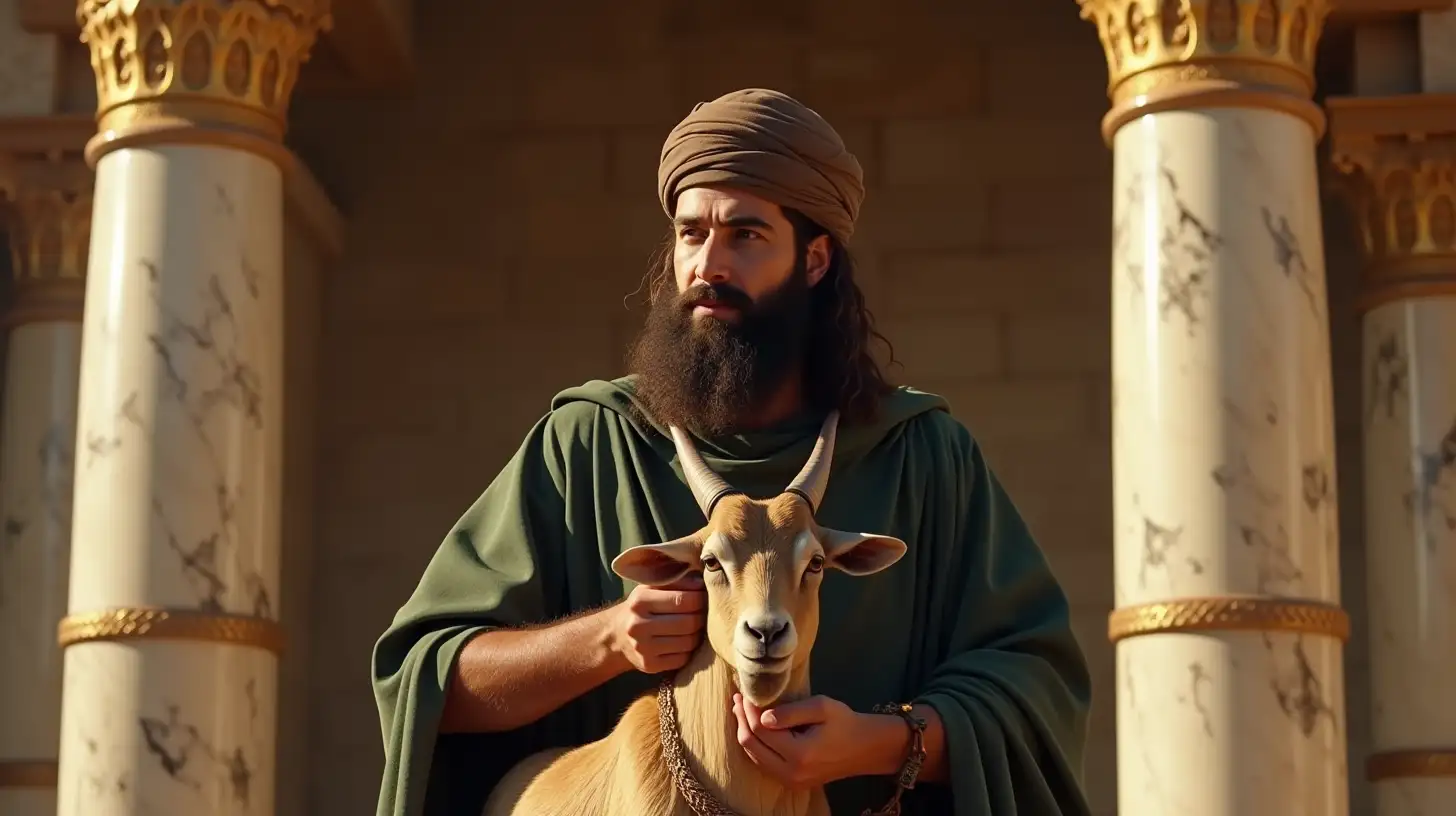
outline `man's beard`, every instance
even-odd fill
[[[636,376],[636,394],[658,423],[693,429],[710,436],[727,434],[750,424],[752,413],[763,406],[792,376],[799,376],[809,330],[810,306],[806,269],[799,262],[785,284],[754,301],[740,290],[723,284],[697,284],[676,297],[655,302],[629,354],[629,368]],[[737,309],[737,322],[731,323],[712,317],[694,318],[693,307],[708,298]]]

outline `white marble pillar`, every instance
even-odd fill
[[[1411,94],[1403,97],[1331,99],[1332,155],[1364,239],[1366,265],[1362,289],[1365,500],[1373,746],[1364,771],[1374,785],[1379,816],[1435,816],[1456,813],[1456,507],[1456,98]]]
[[[98,81],[99,133],[86,149],[96,177],[78,412],[69,615],[59,628],[65,656],[58,816],[139,816],[146,813],[233,816],[272,814],[274,807],[277,654],[281,646],[278,600],[283,396],[282,278],[283,168],[290,159],[281,144],[289,93],[320,27],[327,24],[327,3],[299,0],[272,3],[132,0],[83,5],[83,38],[90,46]]]
[[[1323,2],[1081,0],[1083,15],[1096,23],[1108,58],[1112,107],[1102,127],[1113,151],[1113,406],[1115,598],[1108,634],[1116,644],[1119,813],[1125,816],[1344,816],[1348,810],[1342,650],[1349,624],[1340,604],[1331,371],[1315,146],[1325,120],[1311,100],[1311,62],[1326,10]]]
[[[91,171],[77,157],[73,160],[26,159],[10,161],[0,184],[0,212],[10,239],[15,301],[3,321],[9,333],[0,450],[0,646],[0,812],[9,816],[54,816],[61,689],[61,654],[55,639],[56,627],[66,610],[71,522],[72,481],[85,269],[91,200]]]

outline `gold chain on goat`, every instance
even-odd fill
[[[678,721],[671,678],[665,678],[659,686],[657,697],[659,714],[660,741],[666,766],[679,792],[697,816],[740,816],[736,812],[725,806],[695,778],[686,758],[685,750],[678,728]]]

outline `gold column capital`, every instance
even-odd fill
[[[1108,94],[1113,106],[1103,121],[1103,133],[1108,142],[1123,124],[1145,114],[1194,107],[1271,107],[1309,120],[1319,138],[1324,129],[1324,113],[1313,103],[1315,51],[1331,4],[1330,0],[1078,0],[1082,18],[1096,24],[1109,68]]]
[[[79,0],[77,7],[82,42],[88,46],[97,85],[99,134],[87,148],[87,159],[93,163],[106,151],[128,144],[166,142],[222,144],[256,151],[285,162],[280,151],[292,90],[319,34],[333,27],[329,0]]]
[[[15,288],[15,303],[4,321],[6,325],[45,321],[81,321],[89,244],[94,174],[78,153],[57,150],[41,155],[9,156],[5,164],[5,180],[0,191],[0,216],[7,229],[12,256]]]
[[[1392,97],[1350,97],[1329,99],[1331,186],[1342,195],[1357,223],[1365,258],[1360,306],[1367,309],[1389,301],[1412,297],[1456,296],[1456,94],[1417,94]]]

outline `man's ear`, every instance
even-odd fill
[[[819,283],[828,271],[833,255],[833,248],[830,237],[826,234],[818,236],[808,242],[805,248],[805,266],[808,284],[811,288]]]
[[[853,533],[825,528],[820,529],[820,539],[829,565],[851,575],[860,576],[872,574],[888,568],[899,560],[907,551],[907,545],[898,538],[864,533]]]
[[[648,545],[639,545],[625,550],[614,559],[611,565],[614,572],[621,577],[638,584],[656,587],[670,584],[684,577],[691,572],[701,570],[700,556],[702,545],[702,538],[696,533],[667,543]]]

